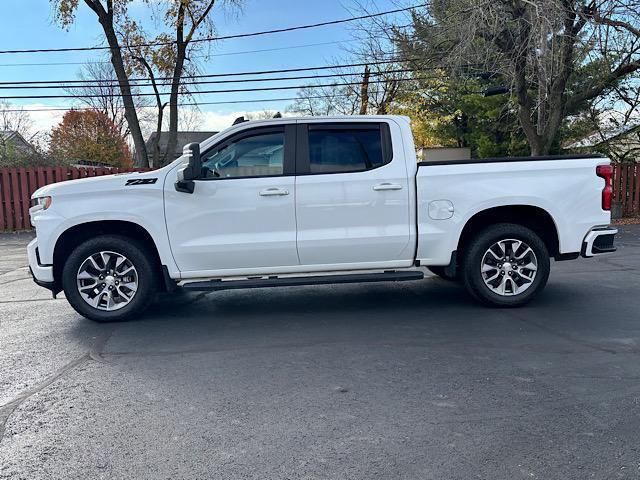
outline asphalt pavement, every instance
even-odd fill
[[[74,313],[62,296],[55,300],[31,281],[26,266],[27,235],[0,235],[0,479],[254,478],[259,479],[640,479],[640,226],[622,227],[616,254],[596,259],[555,263],[547,289],[528,307],[510,310],[489,309],[475,304],[460,286],[432,277],[418,282],[279,288],[165,296],[141,320],[100,326]]]

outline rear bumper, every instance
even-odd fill
[[[601,229],[595,229],[588,233],[584,240],[581,253],[583,257],[592,257],[603,254],[615,252],[616,248],[614,245],[615,236],[618,232],[618,230],[613,228],[603,228]]]
[[[36,283],[44,287],[49,288],[47,285],[54,285],[53,267],[49,265],[41,265],[39,260],[37,239],[34,239],[28,244],[27,249],[28,260],[31,273]]]

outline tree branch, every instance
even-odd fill
[[[599,12],[595,11],[592,16],[594,22],[598,23],[598,24],[610,26],[618,29],[620,28],[624,29],[638,37],[640,37],[640,30],[629,23],[619,20],[615,20],[610,18],[606,18],[602,16]]]
[[[619,65],[615,70],[611,72],[595,85],[571,96],[567,101],[565,109],[567,113],[570,113],[583,102],[595,98],[609,88],[614,87],[620,79],[627,75],[636,71],[640,70],[640,60],[635,61]]]
[[[216,0],[211,0],[207,7],[206,7],[204,11],[197,21],[192,20],[192,24],[191,28],[187,37],[186,43],[190,42],[195,32],[200,25],[206,18],[215,4]]]

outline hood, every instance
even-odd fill
[[[50,196],[69,195],[74,194],[96,192],[119,189],[137,185],[156,186],[162,188],[163,179],[166,174],[165,167],[158,170],[143,172],[132,172],[98,176],[65,181],[51,184],[42,187],[38,189],[32,194],[31,198]]]

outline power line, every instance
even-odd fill
[[[194,55],[190,56],[193,58],[204,58],[230,56],[239,55],[270,52],[321,46],[349,43],[359,40],[357,39],[346,39],[338,41],[324,42],[305,44],[294,45],[283,47],[228,52],[222,53]],[[103,61],[93,61],[89,60],[82,62],[51,62],[29,63],[10,63],[0,64],[0,67],[18,67],[41,66],[54,66],[98,64],[111,64],[111,62],[107,60]]]
[[[187,103],[179,103],[178,106],[190,106],[213,105],[241,104],[252,103],[291,101],[301,99],[320,99],[340,97],[345,97],[350,96],[345,94],[336,94],[334,95],[325,95],[298,97],[276,98],[266,99],[268,98],[243,100],[207,102]],[[28,113],[33,112],[50,112],[76,110],[96,110],[96,107],[56,107],[31,109],[21,109],[17,108],[0,110],[0,113],[19,112],[24,112]]]
[[[287,77],[263,78],[234,79],[232,80],[209,80],[185,82],[180,83],[181,86],[208,84],[250,83],[257,82],[264,82],[311,79],[320,78],[331,78],[349,76],[362,75],[362,72],[354,72],[350,73],[344,72],[343,73],[325,74],[318,75],[318,74]],[[84,85],[86,84],[72,86],[64,85],[39,85],[33,86],[29,85],[11,86],[0,85],[0,90],[27,89],[79,89],[83,88],[88,89],[93,89],[113,87],[117,87],[115,84],[104,84]],[[381,72],[371,72],[370,75],[379,76],[379,75],[401,73],[409,73],[419,71],[411,69],[394,69]],[[153,87],[152,83],[131,85],[135,87]],[[173,83],[156,83],[156,87],[171,86]],[[199,93],[194,90],[193,94]]]
[[[195,107],[205,105],[219,105],[240,104],[255,103],[276,102],[302,100],[313,99],[321,99],[341,97],[348,97],[348,94],[333,94],[331,95],[325,95],[297,97],[275,98],[268,98],[241,100],[208,102],[186,103],[178,103],[178,106],[193,106]],[[63,107],[53,106],[49,108],[23,109],[25,108],[4,109],[0,110],[0,113],[19,112],[24,112],[28,113],[35,112],[50,112],[76,110],[97,110],[97,107]],[[488,90],[480,91],[468,91],[464,94],[486,94]],[[152,107],[141,107],[144,108],[154,108]],[[424,78],[418,78],[417,80],[421,80]]]
[[[371,62],[366,62],[346,64],[280,69],[264,70],[240,72],[234,72],[211,74],[182,75],[181,79],[204,78],[219,78],[241,76],[291,73],[332,69],[347,68],[352,68],[376,65],[382,65],[401,62],[397,59],[392,60],[383,60]],[[112,85],[117,87],[121,83],[117,79],[101,80],[90,80],[92,79],[80,80],[77,79],[73,80],[48,80],[26,81],[1,81],[0,85],[30,85],[53,84],[65,84],[65,86],[70,86],[76,84],[83,84],[99,82],[105,86]],[[136,82],[149,82],[149,78],[130,78],[129,83],[134,87]],[[162,81],[173,80],[172,77],[159,77],[155,80]],[[405,59],[404,62],[410,62],[420,59]],[[437,67],[432,68],[437,69]]]
[[[189,43],[197,43],[260,36],[303,30],[358,21],[412,10],[429,5],[424,3],[408,7],[395,9],[366,15],[316,23],[291,27],[254,32],[213,37],[206,37],[194,39]],[[94,47],[47,48],[37,49],[7,50],[0,50],[0,54],[52,53],[57,52],[90,51],[111,50],[110,46],[96,46]],[[123,45],[116,47],[117,49],[175,45],[176,41],[169,41],[165,42],[152,42],[128,45]]]
[[[272,87],[237,89],[213,90],[195,92],[191,93],[200,95],[207,94],[233,93],[290,90],[306,88],[327,88],[345,86],[361,85],[361,82],[341,82],[339,83],[312,85],[282,86]],[[0,97],[0,99],[42,99],[65,98],[105,98],[120,97],[124,95],[120,94],[104,94],[102,95],[44,95],[8,96]],[[419,77],[407,79],[395,79],[392,81],[413,81],[441,79],[440,75],[431,77]],[[131,97],[150,96],[155,96],[155,93],[141,92],[143,93],[132,93]],[[373,80],[368,83],[383,83],[389,80]],[[169,92],[161,92],[160,95],[169,95]],[[181,92],[181,94],[189,94],[189,92]]]

